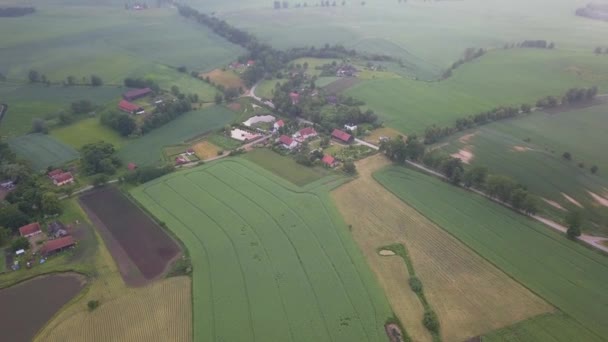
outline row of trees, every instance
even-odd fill
[[[602,54],[602,47],[599,46],[594,49],[594,53],[598,55]],[[608,55],[608,47],[606,47],[603,51],[603,53]]]
[[[322,1],[315,3],[314,7],[320,7],[318,6],[325,7],[335,7],[339,3],[340,3],[342,7],[346,5],[346,1],[337,2],[337,1],[322,0]],[[273,4],[273,8],[276,10],[281,9],[285,9],[289,8],[289,2],[287,1],[274,1]],[[299,8],[303,7],[304,8],[308,7],[308,3],[306,2],[302,2],[304,3],[297,2],[294,6],[295,8]],[[401,2],[401,0],[398,1]],[[364,2],[361,3],[364,4]]]
[[[0,17],[18,17],[23,16],[34,13],[36,11],[34,7],[9,7],[5,8],[0,8]]]
[[[154,113],[145,118],[143,125],[141,127],[141,133],[145,134],[153,129],[161,126],[171,121],[181,115],[193,109],[191,102],[187,99],[183,99],[172,102],[167,102],[162,104],[158,106]]]
[[[551,49],[555,48],[555,44],[552,42],[548,42],[545,40],[526,40],[518,44],[519,47],[528,48],[536,48],[547,49]]]
[[[83,172],[88,175],[93,175],[100,174],[111,175],[115,173],[117,168],[121,166],[122,164],[121,160],[115,155],[116,150],[112,144],[101,141],[102,142],[92,143],[85,145],[81,148],[81,164]]]
[[[69,76],[63,81],[61,83],[66,86],[72,86],[80,84],[87,84],[93,86],[103,86],[103,81],[101,77],[97,75],[91,75],[88,79],[85,77],[82,78],[82,82],[78,84],[78,80],[73,76]],[[39,72],[35,70],[30,70],[28,73],[28,79],[30,83],[42,83],[47,85],[51,85],[53,83],[46,75]]]
[[[132,134],[137,127],[136,123],[132,116],[127,114],[113,111],[105,113],[100,117],[100,121],[102,124],[111,128],[118,132],[122,136],[128,136]]]
[[[133,78],[128,77],[123,80],[123,83],[125,87],[134,88],[149,88],[153,91],[155,92],[159,92],[160,90],[160,86],[152,80],[151,79]]]
[[[464,53],[462,58],[452,64],[442,75],[442,79],[446,79],[452,76],[453,71],[463,64],[473,60],[482,56],[487,52],[482,48],[476,49],[478,48],[467,48]]]

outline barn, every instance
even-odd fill
[[[345,132],[338,129],[334,129],[331,136],[335,139],[341,142],[346,143],[351,143],[354,139],[355,138],[351,135]]]
[[[67,236],[53,240],[48,241],[44,244],[40,250],[41,255],[48,256],[66,249],[71,247],[75,245],[75,241],[72,236]]]
[[[139,98],[145,97],[146,96],[153,92],[150,88],[144,88],[142,89],[134,89],[126,92],[122,95],[125,100],[128,101],[133,101]]]
[[[125,100],[121,100],[118,105],[119,109],[130,114],[143,114],[145,110],[141,107]]]

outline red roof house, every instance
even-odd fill
[[[61,186],[69,183],[73,183],[74,181],[73,175],[69,172],[65,172],[60,174],[53,177],[53,183],[57,186]]]
[[[349,143],[353,140],[353,136],[345,132],[338,129],[334,129],[334,130],[332,133],[332,137],[336,139],[346,143]]]
[[[277,120],[279,121],[275,122],[273,126],[275,130],[277,130],[284,126],[285,125],[283,120]]]
[[[137,165],[136,164],[131,162],[132,163],[129,163],[127,167],[128,167],[129,170],[133,171],[137,169]]]
[[[53,170],[47,174],[49,178],[53,179],[56,176],[60,174],[64,173],[64,171],[60,169],[57,169]]]
[[[139,98],[144,97],[151,93],[153,91],[149,88],[144,88],[142,89],[134,89],[123,93],[123,98],[128,101],[132,101]]]
[[[291,92],[289,95],[291,99],[293,105],[295,105],[299,103],[300,99],[300,94],[299,94],[296,92]]]
[[[292,149],[296,147],[298,143],[295,140],[288,136],[284,135],[282,135],[281,137],[280,135],[279,141],[283,146],[284,147],[288,149]]]
[[[127,101],[123,100],[121,100],[118,105],[119,109],[130,114],[136,114],[143,113],[143,108],[137,105]]]
[[[75,241],[72,236],[67,236],[53,240],[48,241],[41,247],[40,252],[43,255],[47,256],[65,249],[75,245]]]
[[[309,138],[315,137],[318,135],[315,129],[311,127],[307,127],[300,130],[294,134],[294,137],[298,138],[302,140],[305,140]]]
[[[28,237],[36,235],[42,233],[40,226],[38,222],[36,222],[20,227],[19,230],[20,236],[24,237]]]
[[[246,64],[248,68],[249,67],[255,65],[255,61],[251,60],[248,60]]]
[[[323,164],[324,164],[330,167],[334,167],[336,165],[336,161],[334,157],[330,155],[324,155],[324,157],[322,159]]]

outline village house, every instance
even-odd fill
[[[38,222],[36,222],[20,227],[19,230],[20,236],[28,238],[42,233],[41,228]]]
[[[124,112],[126,112],[130,114],[144,114],[145,112],[143,108],[137,105],[132,103],[125,100],[121,100],[118,105],[119,109]]]
[[[281,135],[283,136],[280,136],[279,141],[282,145],[285,148],[291,150],[298,146],[298,142],[291,138],[291,137],[285,135]]]
[[[273,126],[274,131],[278,131],[280,128],[284,127],[285,124],[283,120],[279,120],[275,122]]]
[[[50,255],[54,254],[71,247],[75,245],[76,243],[72,236],[67,236],[48,241],[41,247],[40,251],[41,255],[47,257]]]
[[[337,164],[337,163],[334,157],[330,155],[324,155],[324,156],[321,161],[322,161],[323,164],[331,168],[335,167]]]
[[[122,95],[125,100],[128,101],[133,101],[140,98],[144,97],[153,92],[150,88],[144,88],[142,89],[134,89],[126,92]]]
[[[74,182],[74,180],[73,176],[71,172],[66,172],[58,175],[52,178],[54,185],[58,186],[62,186],[68,184],[70,184]]]
[[[291,92],[289,95],[290,98],[292,102],[292,105],[297,105],[299,103],[300,99],[300,94],[296,92]]]
[[[341,142],[346,143],[351,143],[354,139],[355,138],[351,135],[345,132],[338,129],[334,129],[331,136],[335,139]]]
[[[356,76],[357,71],[358,71],[354,66],[347,64],[339,67],[336,73],[337,78],[338,77],[352,77]]]
[[[300,130],[293,135],[294,139],[295,139],[300,142],[304,141],[310,138],[316,137],[318,134],[314,128],[310,127],[307,127]]]

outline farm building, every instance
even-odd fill
[[[285,135],[281,135],[278,141],[282,144],[283,147],[290,150],[294,148],[298,145],[297,141],[296,141],[290,137]]]
[[[74,182],[74,178],[71,172],[65,172],[52,177],[53,183],[57,186],[62,186],[66,184],[72,183]]]
[[[122,95],[125,100],[128,101],[132,101],[146,96],[153,92],[150,88],[144,88],[142,89],[134,89],[126,92]]]
[[[310,127],[307,127],[300,130],[293,135],[294,138],[299,141],[303,141],[317,136],[318,134],[314,128]]]
[[[20,236],[25,237],[29,237],[37,235],[42,233],[40,226],[38,222],[36,222],[20,227],[19,230]]]
[[[136,164],[131,162],[132,163],[129,163],[127,167],[129,169],[127,170],[133,171],[137,169],[137,165]]]
[[[358,129],[357,125],[350,125],[346,124],[345,123],[344,128],[347,130],[352,132]]]
[[[57,221],[52,221],[54,222],[49,223],[47,227],[48,229],[48,236],[54,238],[58,238],[63,237],[68,235],[68,233],[65,227],[61,222]]]
[[[47,174],[50,179],[55,179],[53,178],[63,173],[65,172],[61,169],[56,169],[51,171]]]
[[[297,105],[299,103],[300,99],[300,94],[296,92],[291,92],[289,95],[289,96],[291,100],[293,105]]]
[[[337,163],[334,157],[330,155],[324,155],[324,156],[322,159],[322,163],[327,166],[332,168],[336,166]]]
[[[341,142],[348,143],[352,142],[354,139],[355,138],[351,135],[345,132],[338,129],[334,129],[331,136],[335,139]]]
[[[246,64],[247,67],[250,67],[255,65],[255,61],[252,60],[248,60]]]
[[[130,114],[143,114],[145,110],[141,107],[125,100],[121,100],[118,105],[119,109]]]
[[[72,236],[67,236],[53,240],[48,241],[44,244],[40,250],[41,255],[46,256],[56,253],[71,247],[75,245],[75,241]]]
[[[278,121],[274,123],[273,127],[275,131],[279,130],[282,126],[283,128],[285,124],[283,120],[278,120]]]

